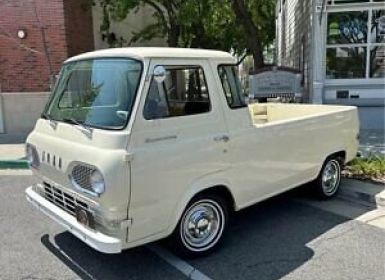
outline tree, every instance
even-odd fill
[[[275,1],[267,0],[230,0],[237,21],[243,29],[246,40],[245,48],[252,54],[254,61],[254,69],[262,68],[265,64],[264,62],[263,51],[266,46],[271,43],[275,35],[274,26]]]
[[[103,10],[103,21],[101,27],[100,27],[102,34],[110,45],[121,44],[125,43],[125,38],[116,38],[115,34],[110,32],[110,25],[111,21],[121,21],[125,19],[130,12],[137,12],[141,7],[148,6],[154,10],[153,14],[154,22],[146,26],[138,32],[133,34],[133,36],[128,44],[139,41],[144,41],[149,40],[155,37],[162,37],[166,36],[168,45],[171,47],[177,47],[181,31],[181,28],[177,18],[180,7],[184,0],[95,0],[99,3]]]
[[[156,37],[166,37],[168,46],[173,47],[185,47],[230,50],[239,55],[246,53],[253,55],[255,68],[264,67],[263,50],[272,43],[275,33],[274,22],[275,0],[156,0],[97,0],[103,8],[104,18],[101,30],[104,37],[111,45],[121,45],[150,40]],[[109,31],[111,21],[120,21],[125,19],[129,13],[134,12],[145,6],[153,8],[153,22],[134,34],[129,42]]]

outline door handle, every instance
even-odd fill
[[[230,140],[229,136],[225,135],[221,135],[223,136],[218,136],[214,137],[214,141],[217,142],[225,142],[225,143],[229,141]]]

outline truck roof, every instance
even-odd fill
[[[68,59],[65,63],[79,60],[96,58],[115,57],[128,57],[143,60],[146,58],[180,58],[197,59],[202,58],[206,59],[219,60],[222,62],[231,63],[235,63],[236,59],[229,53],[222,51],[201,49],[181,48],[155,47],[128,47],[124,48],[114,48],[99,50],[78,55]]]

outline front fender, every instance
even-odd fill
[[[229,180],[225,178],[223,172],[207,175],[195,181],[187,190],[178,202],[175,208],[170,217],[169,222],[169,226],[167,229],[167,235],[169,235],[173,232],[177,225],[184,211],[191,200],[196,195],[201,192],[209,189],[216,186],[223,186],[227,188],[232,195],[235,203],[235,209],[237,209],[237,200],[233,193],[231,189],[231,184]]]

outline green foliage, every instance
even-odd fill
[[[240,30],[236,23],[230,7],[225,0],[203,0],[193,1],[185,1],[179,12],[179,19],[183,27],[181,37],[182,46],[187,47],[214,49],[220,49],[228,51],[231,49],[238,49]]]
[[[260,38],[259,38],[264,48],[271,44],[275,38],[275,15],[276,1],[268,0],[247,0],[245,1],[252,16],[253,21],[256,25],[259,31]]]
[[[100,28],[103,38],[112,46],[129,45],[134,43],[147,41],[157,37],[166,37],[168,45],[174,47],[191,47],[213,49],[219,49],[227,51],[232,50],[238,54],[242,54],[248,49],[247,40],[247,34],[234,13],[231,0],[95,0],[103,9],[103,21]],[[274,25],[275,15],[275,0],[244,0],[247,8],[249,9],[253,22],[258,29],[261,45],[265,47],[272,43],[275,35],[275,29]],[[139,32],[134,33],[130,41],[115,34],[111,35],[110,28],[112,21],[122,21],[132,12],[136,12],[145,6],[153,9],[152,15],[153,23],[143,27]]]
[[[377,175],[381,175],[379,174],[385,175],[385,158],[380,156],[379,156],[374,155],[367,158],[355,158],[349,165],[351,169],[354,173],[360,174]]]
[[[363,175],[377,177],[385,176],[385,157],[376,155],[372,155],[367,158],[355,158],[350,164],[349,162],[348,169],[354,174],[359,175]]]

